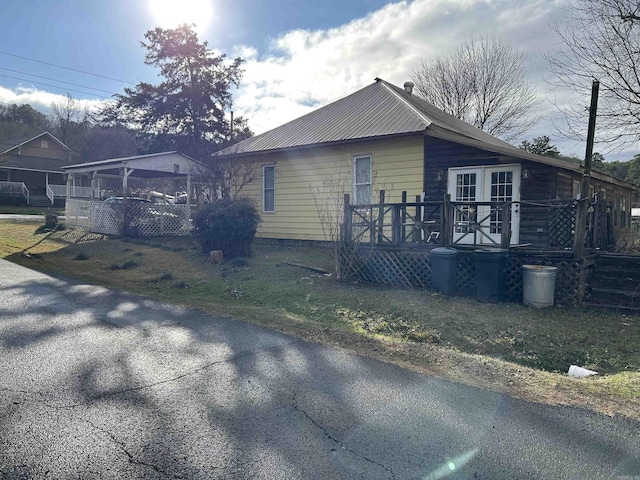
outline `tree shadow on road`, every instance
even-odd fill
[[[33,478],[43,477],[46,469],[54,478],[93,478],[106,469],[115,478],[448,478],[543,478],[561,463],[567,472],[580,472],[580,478],[605,478],[612,475],[640,475],[636,459],[640,454],[640,441],[628,438],[629,423],[589,413],[536,405],[532,415],[527,403],[497,393],[445,382],[340,350],[321,346],[263,328],[122,292],[30,273],[21,281],[22,267],[1,265],[13,279],[5,282],[0,309],[0,349],[3,358],[0,397],[15,406],[2,411],[0,419],[0,477],[24,470]],[[37,459],[32,444],[18,436],[28,428],[34,428],[34,439],[49,456]],[[559,449],[552,439],[562,425],[561,440],[570,439],[575,454]],[[598,448],[611,454],[598,456],[598,467],[578,460],[594,455]]]

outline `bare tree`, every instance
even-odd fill
[[[590,88],[593,79],[600,80],[600,95],[598,109],[598,140],[602,142],[617,142],[619,146],[640,140],[640,3],[636,0],[569,0],[569,17],[553,27],[564,43],[563,48],[547,56],[555,83],[573,90],[581,99],[569,105],[558,105],[563,115],[563,121],[558,127],[562,134],[570,138],[585,139],[586,133]]]
[[[523,69],[525,59],[524,54],[514,51],[507,41],[492,37],[482,37],[478,40],[468,39],[452,52],[427,59],[423,59],[421,65],[412,75],[416,88],[417,94],[437,107],[478,128],[507,141],[511,141],[523,136],[539,119],[532,114],[537,104],[536,92],[524,76]]]
[[[75,150],[80,151],[84,145],[85,135],[88,131],[89,123],[88,113],[87,109],[80,104],[80,102],[69,94],[67,94],[62,102],[52,102],[51,107],[52,113],[50,117],[50,121],[54,131],[54,135],[66,144]]]

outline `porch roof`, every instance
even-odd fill
[[[117,158],[64,166],[64,172],[74,175],[83,175],[94,174],[108,176],[123,176],[124,168],[128,169],[130,177],[139,178],[160,178],[183,177],[197,173],[202,164],[192,158],[174,151],[126,157]]]
[[[8,155],[0,155],[0,168],[5,168],[13,170],[21,170],[51,173],[57,173],[61,174],[65,173],[63,169],[64,165],[69,161],[61,159],[29,156],[6,154]]]

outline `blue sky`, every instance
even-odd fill
[[[47,113],[51,104],[67,92],[93,106],[126,87],[141,81],[155,82],[155,71],[143,64],[144,50],[139,46],[146,31],[157,26],[169,27],[181,20],[197,18],[200,39],[208,41],[210,48],[246,59],[244,81],[235,96],[234,112],[248,117],[254,133],[265,131],[370,84],[378,76],[399,85],[409,79],[422,58],[453,49],[464,37],[489,34],[506,38],[527,56],[526,75],[539,91],[541,121],[529,137],[545,134],[551,137],[563,153],[584,156],[584,145],[559,138],[552,121],[555,115],[553,102],[569,102],[578,100],[548,84],[549,73],[543,55],[560,45],[550,26],[564,15],[564,0],[410,0],[398,2],[378,0],[181,0],[170,2],[157,0],[1,0],[0,13],[0,103],[29,103]],[[607,159],[629,159],[635,150],[606,154]],[[102,77],[31,61],[25,58],[92,73]],[[178,12],[159,14],[165,7],[178,6]],[[191,7],[198,12],[194,18],[188,15]]]

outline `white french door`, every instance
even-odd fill
[[[450,168],[448,178],[448,192],[453,202],[518,202],[520,198],[520,165],[501,165],[497,166]],[[489,206],[457,206],[454,213],[453,242],[464,244],[500,244],[502,232],[502,212],[498,209],[493,209]],[[519,235],[520,205],[516,203],[511,205],[511,244],[518,243]]]

